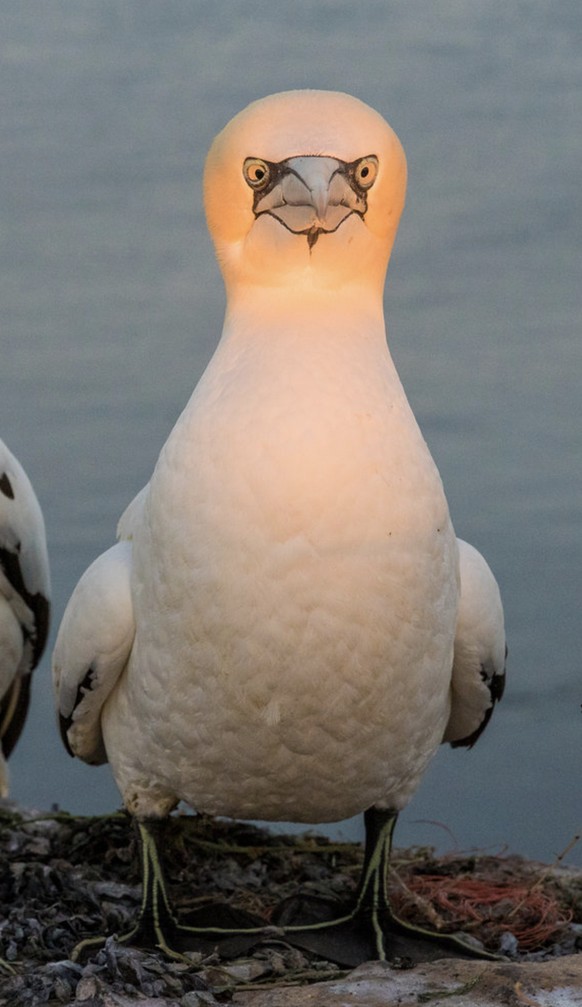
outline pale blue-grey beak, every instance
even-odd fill
[[[319,234],[333,232],[354,212],[363,216],[367,208],[365,197],[354,188],[345,163],[335,158],[320,156],[302,156],[288,159],[278,165],[279,170],[275,182],[262,197],[258,193],[253,210],[257,216],[267,213],[279,220],[287,229],[295,233],[307,235],[310,246],[314,244]]]

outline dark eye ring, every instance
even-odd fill
[[[243,170],[244,177],[249,186],[255,190],[262,190],[269,184],[271,176],[271,169],[267,162],[259,158],[255,158],[249,157],[244,161]]]
[[[372,186],[376,179],[378,171],[378,160],[375,156],[371,155],[361,159],[354,167],[354,177],[358,186],[363,189],[368,189]]]

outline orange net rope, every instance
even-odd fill
[[[562,905],[551,892],[545,891],[535,884],[530,886],[465,877],[416,874],[404,880],[398,878],[399,887],[391,893],[395,911],[404,918],[419,923],[429,924],[439,930],[459,930],[476,933],[487,946],[497,947],[502,934],[507,931],[514,935],[521,951],[531,951],[541,947],[552,939],[571,922],[574,913]]]

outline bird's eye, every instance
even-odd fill
[[[255,190],[263,190],[269,183],[271,175],[271,170],[268,164],[260,158],[247,158],[244,163],[243,168],[243,172],[246,182]]]
[[[378,159],[372,155],[363,158],[355,164],[354,172],[355,182],[363,189],[369,189],[373,184],[377,176],[378,170]]]

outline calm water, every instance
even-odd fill
[[[211,137],[248,101],[279,89],[308,86],[349,90],[379,109],[399,133],[410,161],[409,196],[390,270],[386,301],[391,346],[413,406],[445,480],[457,532],[484,551],[499,578],[505,602],[510,650],[510,688],[488,732],[472,752],[441,751],[401,823],[398,842],[498,849],[505,847],[550,860],[567,845],[582,825],[581,430],[580,266],[582,11],[578,0],[549,5],[542,0],[387,4],[297,0],[283,9],[263,1],[246,4],[87,0],[3,1],[0,43],[0,433],[29,470],[45,511],[52,562],[55,628],[77,578],[97,553],[111,544],[118,515],[151,473],[157,453],[218,341],[224,295],[201,211],[200,175]],[[36,674],[33,710],[12,764],[13,798],[28,805],[97,813],[117,807],[120,799],[107,767],[97,770],[68,759],[55,731],[48,659]],[[360,835],[358,823],[340,827],[344,836]],[[582,843],[568,858],[582,864]]]

